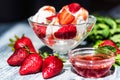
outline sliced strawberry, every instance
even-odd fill
[[[63,11],[58,14],[59,23],[62,25],[67,24],[69,24],[76,18],[64,8],[65,9],[61,10]]]
[[[73,13],[77,12],[81,7],[80,4],[76,3],[72,3],[68,5],[69,11]]]
[[[57,17],[57,14],[50,16],[46,18],[47,20],[51,22],[53,19],[53,18]]]
[[[50,78],[57,75],[62,71],[63,65],[62,61],[57,57],[55,56],[49,56],[44,60],[42,68],[42,74],[43,78],[48,79],[46,78]]]
[[[77,26],[73,25],[69,24],[71,25],[66,25],[62,26],[59,30],[58,28],[58,31],[55,32],[54,35],[56,38],[63,39],[71,39],[75,37],[77,33],[76,27]]]
[[[36,34],[39,38],[44,38],[46,36],[46,32],[47,26],[41,25],[36,25],[33,29]]]
[[[20,49],[15,50],[15,52],[8,58],[7,63],[12,66],[20,66],[23,62],[25,59],[29,54],[30,53],[26,52],[28,51],[23,48],[18,48]]]
[[[88,32],[90,32],[92,29],[94,24],[92,22],[92,24],[88,26],[87,31]]]
[[[33,74],[39,72],[41,70],[42,64],[42,58],[39,54],[35,53],[34,54],[30,54],[24,61],[21,66],[19,72],[21,75]]]
[[[45,43],[50,46],[54,45],[56,42],[53,35],[51,34],[52,35],[48,36],[48,39],[45,39]]]

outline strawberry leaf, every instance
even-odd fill
[[[115,60],[115,64],[112,66],[116,67],[120,66],[120,54],[117,54]]]
[[[105,59],[110,57],[114,54],[112,54],[113,52],[106,47],[100,47],[95,49],[95,54],[104,54],[104,56],[102,56],[102,58],[106,58]]]
[[[14,36],[16,40],[16,41],[20,38],[16,35]]]
[[[14,37],[15,39],[10,38],[9,40],[10,42],[8,45],[11,49],[13,52],[15,50],[14,47],[15,42],[20,38],[16,35]]]
[[[60,57],[59,53],[54,53],[54,56],[57,56],[64,64],[66,61],[66,59],[61,57]]]
[[[117,51],[115,47],[111,46],[101,46],[103,47],[99,47],[106,50],[111,50],[112,52],[116,52]]]
[[[120,62],[120,54],[117,54],[116,56],[116,60],[119,60]]]
[[[60,57],[59,53],[57,53],[51,54],[47,52],[43,52],[40,50],[39,49],[39,53],[42,57],[44,59],[51,55],[58,57],[63,63],[67,61],[65,60],[67,59]]]
[[[47,52],[43,52],[40,50],[38,50],[39,53],[42,57],[44,59],[51,55],[52,54],[50,54]]]
[[[117,42],[116,44],[120,49],[120,42]]]
[[[42,55],[42,56],[44,59],[48,57],[50,54],[48,52],[44,52]]]

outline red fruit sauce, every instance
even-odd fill
[[[101,55],[84,55],[80,56],[82,55],[77,55],[71,58],[70,60],[72,64],[74,70],[80,75],[87,78],[97,78],[105,76],[109,71],[111,67],[114,62],[114,58],[106,59],[103,57],[106,55],[102,54],[99,54]]]

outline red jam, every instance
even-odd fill
[[[80,75],[87,78],[98,78],[106,75],[110,69],[112,65],[114,62],[114,58],[106,59],[105,58],[107,57],[103,57],[106,55],[103,54],[99,54],[101,55],[81,55],[83,56],[79,55],[73,56],[70,60],[73,66],[73,69]]]

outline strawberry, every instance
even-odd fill
[[[44,25],[35,25],[37,26],[33,27],[34,32],[36,33],[39,38],[44,38],[46,35],[46,31],[47,27]]]
[[[49,35],[47,39],[45,39],[45,43],[48,45],[53,46],[56,42],[53,35],[51,33],[50,37]]]
[[[30,54],[28,53],[36,53],[36,51],[33,45],[31,40],[29,40],[31,39],[23,35],[21,38],[18,38],[18,36],[15,36],[16,40],[16,41],[12,39],[10,39],[10,42],[12,42],[8,45],[12,47],[14,51],[12,55],[7,59],[7,63],[12,66],[20,66],[28,55]]]
[[[20,66],[25,59],[29,54],[30,53],[26,52],[28,51],[23,48],[18,48],[20,49],[15,50],[15,52],[8,58],[7,63],[12,66]]]
[[[120,50],[118,46],[117,47],[116,43],[111,40],[105,40],[101,42],[98,46],[102,47],[105,46],[110,46],[116,49],[116,53],[120,54]]]
[[[52,56],[48,56],[47,59],[46,57],[43,63],[42,70],[42,75],[44,79],[50,78],[57,75],[62,71],[63,65],[62,61],[56,56],[50,55]]]
[[[68,5],[69,11],[73,13],[77,12],[81,7],[78,3],[72,3]]]
[[[25,36],[21,36],[23,37],[17,39],[17,41],[15,41],[14,48],[15,50],[21,48],[25,48],[26,46],[28,50],[29,49],[30,52],[33,53],[35,52],[36,54],[36,51],[31,40],[29,40],[31,39]]]
[[[57,17],[57,14],[50,16],[46,18],[47,20],[51,22],[53,19],[53,18]]]
[[[71,39],[75,37],[77,33],[76,26],[74,25],[69,24],[71,25],[64,25],[59,29],[57,29],[59,30],[55,32],[54,35],[56,38],[65,39]]]
[[[116,44],[111,40],[106,40],[102,41],[99,45],[100,46],[111,46],[117,48],[118,48]]]
[[[24,61],[21,66],[19,71],[20,75],[24,75],[31,74],[39,72],[42,66],[42,61],[43,63],[42,58],[39,54],[35,53],[31,54],[24,60]]]
[[[63,11],[58,14],[59,24],[64,25],[64,24],[68,24],[72,23],[72,22],[75,18],[75,16],[73,15],[64,8],[65,9],[61,10]]]
[[[115,53],[120,54],[120,49],[117,49],[117,52]]]

